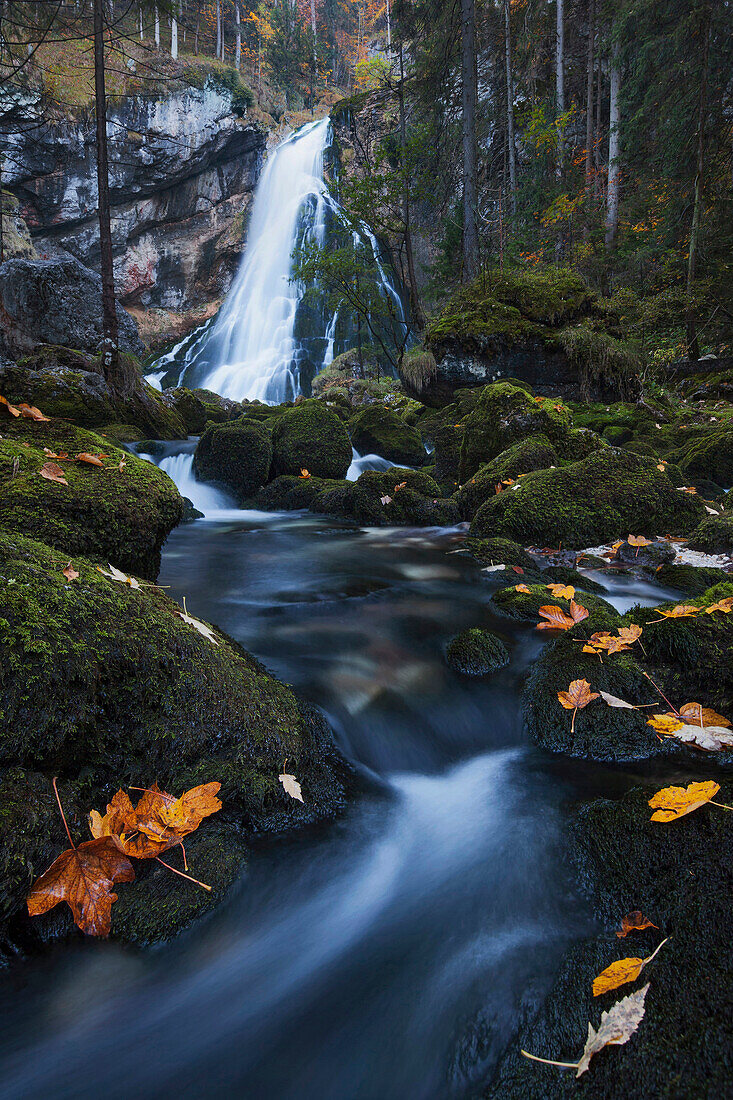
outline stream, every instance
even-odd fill
[[[160,582],[194,614],[214,622],[325,711],[341,749],[365,776],[367,790],[337,822],[288,837],[259,841],[236,889],[213,914],[170,944],[142,952],[95,940],[66,945],[6,972],[0,985],[0,1063],[4,1097],[271,1097],[279,1100],[439,1100],[476,1096],[522,1016],[538,1004],[566,947],[593,928],[585,903],[575,895],[561,846],[564,808],[574,797],[621,792],[633,777],[612,769],[551,757],[529,745],[522,730],[518,697],[528,669],[544,642],[529,626],[494,617],[488,604],[492,581],[460,548],[461,530],[360,529],[309,514],[240,512],[212,488],[207,517],[174,530],[165,547]],[[443,659],[444,643],[457,631],[478,624],[500,632],[511,650],[512,664],[490,679],[470,680],[450,672]],[[614,577],[611,599],[619,607],[661,601],[663,590],[630,577]]]

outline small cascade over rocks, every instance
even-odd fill
[[[235,400],[260,400],[274,405],[309,392],[312,378],[357,341],[355,320],[344,308],[331,309],[327,294],[306,296],[307,286],[292,278],[294,251],[313,245],[323,248],[345,236],[341,208],[324,181],[324,155],[331,142],[331,124],[327,118],[306,125],[282,142],[268,161],[257,186],[246,248],[238,274],[218,314],[153,363],[147,380],[157,387],[174,385],[205,388]],[[395,279],[372,232],[364,225],[353,239],[372,261],[380,293],[390,298],[399,324],[405,324],[404,306]]]

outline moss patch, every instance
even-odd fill
[[[474,628],[462,632],[451,640],[446,647],[446,662],[452,670],[463,675],[480,677],[495,672],[509,663],[509,652],[501,639],[490,632],[479,628]]]
[[[308,400],[286,410],[275,420],[272,432],[273,457],[272,462],[272,473],[276,476],[282,474],[299,475],[302,469],[307,469],[312,476],[333,479],[343,479],[351,463],[352,451],[350,439],[341,419],[320,401]]]
[[[559,461],[556,451],[546,436],[538,433],[517,442],[498,455],[490,462],[483,466],[462,486],[458,495],[459,506],[462,518],[471,519],[481,504],[496,494],[496,486],[504,479],[516,479],[518,475],[557,465]]]
[[[198,477],[205,481],[215,482],[231,490],[240,503],[252,496],[268,479],[273,451],[269,432],[265,426],[241,419],[213,425],[206,429],[197,446],[194,457],[194,468]]]
[[[397,414],[386,408],[374,403],[361,409],[349,421],[348,428],[354,448],[361,454],[377,454],[397,464],[414,467],[423,465],[427,458],[424,445],[418,431],[404,422]]]

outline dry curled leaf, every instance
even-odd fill
[[[43,449],[45,455],[49,458],[59,460],[63,460],[68,458],[68,454],[66,452],[58,453],[55,452],[49,448],[45,447]]]
[[[219,642],[215,636],[211,627],[200,620],[188,614],[186,606],[186,601],[184,596],[184,612],[178,611],[176,613],[182,620],[195,629],[203,636],[207,638],[211,643],[218,646]]]
[[[108,456],[105,454],[96,455],[91,453],[81,452],[75,456],[77,461],[98,467],[104,467],[104,461]]]
[[[552,583],[545,586],[551,591],[552,595],[556,598],[571,600],[575,597],[575,590],[574,586]]]
[[[287,794],[292,798],[301,802],[305,802],[302,796],[301,786],[293,774],[283,773],[278,776],[279,780]]]
[[[71,909],[76,925],[88,935],[108,936],[111,925],[111,906],[118,896],[111,890],[115,882],[131,882],[135,876],[131,863],[109,837],[100,837],[64,851],[35,883],[27,897],[28,910],[31,916],[41,915],[61,902],[66,902]]]
[[[19,410],[13,405],[4,397],[0,395],[0,405],[4,406],[8,411],[10,415],[16,418],[20,417],[21,414]]]
[[[676,619],[693,616],[697,614],[699,609],[693,605],[687,605],[681,604],[667,610],[660,608],[656,608],[662,618],[649,621],[653,623],[663,621],[663,619]]]
[[[538,614],[548,621],[537,625],[537,629],[556,629],[567,630],[588,617],[589,613],[587,609],[571,599],[569,613],[565,613],[558,605],[547,605],[539,608]]]
[[[301,471],[299,476],[301,480],[306,480],[311,478],[312,476],[309,471],[305,468],[301,468]]]
[[[598,996],[611,991],[628,982],[636,980],[646,965],[653,960],[667,939],[664,939],[651,955],[645,958],[632,957],[618,960],[607,967],[594,979],[592,986],[593,996]]]
[[[712,781],[691,783],[686,787],[670,786],[659,791],[649,800],[648,805],[656,812],[651,816],[651,821],[666,823],[677,819],[694,811],[713,799],[720,789],[719,784]]]
[[[617,938],[624,938],[632,931],[639,931],[651,928],[659,928],[650,921],[639,911],[633,911],[622,917],[622,930],[616,932]]]
[[[590,1062],[593,1056],[609,1045],[623,1045],[629,1041],[643,1019],[645,1011],[645,998],[649,988],[648,984],[614,1004],[610,1010],[602,1013],[600,1025],[596,1032],[589,1022],[587,1041],[577,1069],[576,1077],[579,1077],[589,1069]]]
[[[62,570],[62,574],[71,582],[79,577],[79,572],[75,569],[73,567],[71,562],[69,562],[66,567]]]
[[[68,482],[65,477],[63,469],[55,462],[51,461],[46,461],[39,471],[39,475],[43,478],[56,483],[68,486]]]
[[[704,609],[706,614],[711,614],[716,612],[733,613],[733,597],[729,597],[720,600]]]
[[[128,576],[120,570],[109,563],[109,571],[106,571],[100,567],[96,568],[102,575],[127,585],[134,589],[140,589],[140,583],[134,577]]]
[[[49,418],[44,415],[39,409],[24,402],[18,404],[18,409],[22,417],[39,422],[48,422]]]
[[[386,506],[392,502],[392,498],[388,495],[383,495],[380,499],[381,505]]]
[[[706,726],[715,726],[729,728],[733,725],[728,719],[709,708],[705,708],[699,702],[690,702],[680,707],[679,715],[684,717],[687,724],[701,727]]]
[[[407,483],[408,482],[404,481],[395,486],[394,488],[394,492],[396,493],[406,488],[407,487]]]

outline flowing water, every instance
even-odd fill
[[[207,388],[234,400],[255,399],[278,404],[309,390],[313,376],[331,362],[334,355],[355,345],[355,319],[342,304],[330,302],[328,295],[306,295],[305,284],[292,278],[294,249],[337,247],[343,236],[341,208],[324,181],[324,155],[331,142],[331,125],[327,118],[308,124],[282,142],[268,160],[256,190],[245,250],[237,276],[217,316],[153,363],[147,380],[156,385],[182,385]],[[376,238],[365,224],[347,231],[370,264],[378,293],[389,298],[396,326],[404,330],[404,311],[400,292]]]
[[[161,582],[195,614],[217,623],[326,712],[343,752],[366,777],[367,790],[336,823],[283,839],[260,842],[236,888],[218,910],[174,942],[143,953],[88,940],[11,969],[0,985],[0,1068],[3,1097],[267,1097],[276,1100],[434,1100],[473,1097],[519,1021],[546,990],[564,947],[589,929],[588,915],[573,892],[560,845],[565,802],[579,792],[612,792],[628,780],[620,773],[549,758],[526,744],[518,706],[521,686],[544,641],[527,626],[495,618],[490,609],[491,578],[459,550],[461,532],[452,530],[358,530],[319,516],[238,511],[217,494],[207,517],[175,530],[165,547]],[[456,631],[477,624],[503,635],[513,656],[509,668],[484,681],[453,675],[442,658],[446,640]],[[613,602],[659,602],[661,590],[618,578]],[[157,458],[187,486],[190,455]]]

